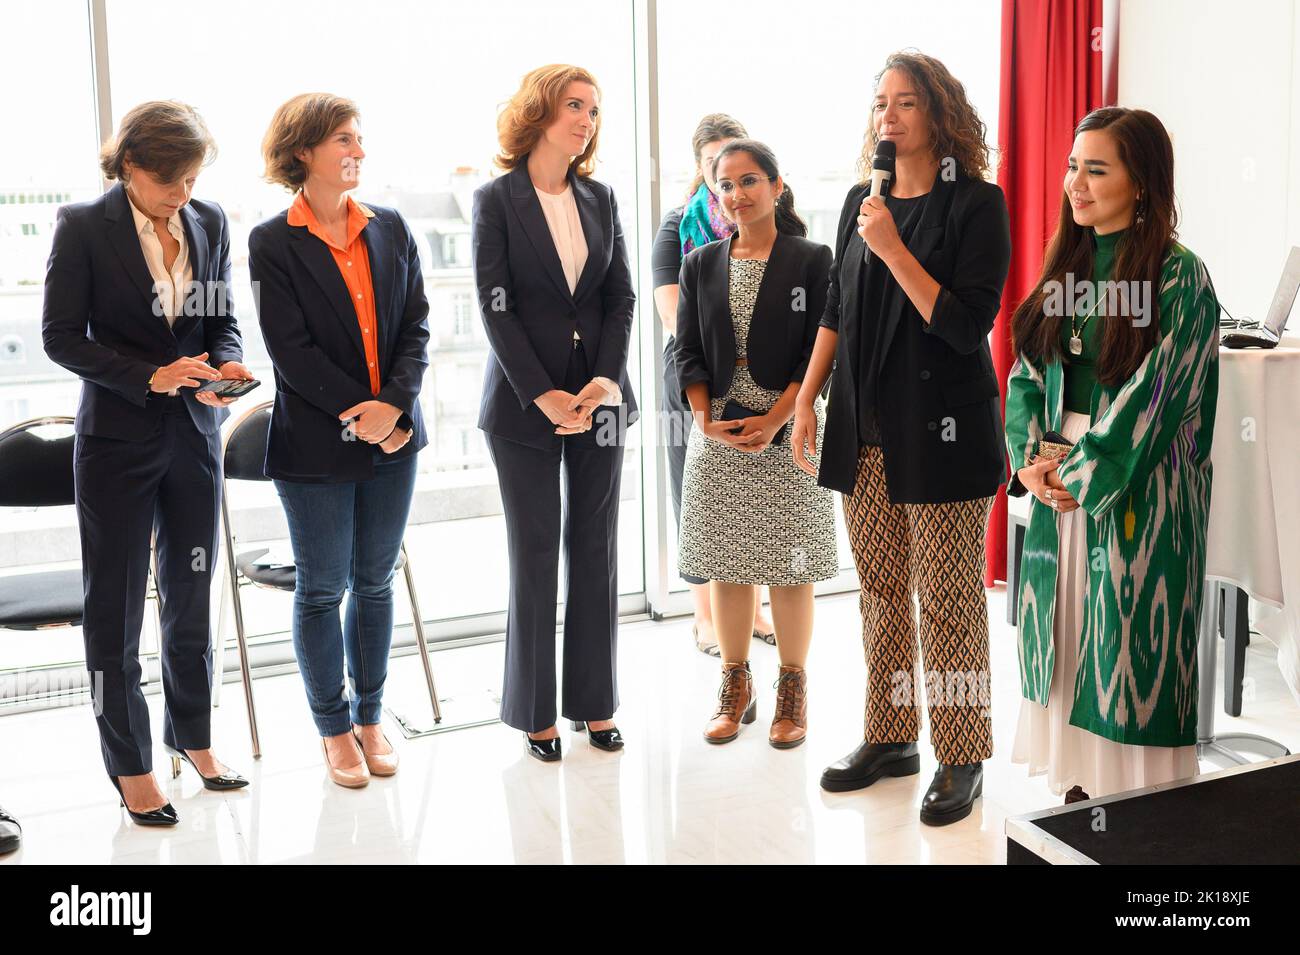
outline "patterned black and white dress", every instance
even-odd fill
[[[679,570],[682,574],[734,583],[794,586],[836,577],[838,570],[833,496],[793,462],[789,428],[784,443],[772,444],[758,454],[742,451],[705,437],[698,429],[691,429],[684,471],[679,540]],[[756,297],[767,260],[731,259],[729,263],[729,304],[739,358],[747,358],[746,345]],[[760,413],[770,411],[783,392],[760,387],[754,380],[747,365],[737,365],[728,395],[711,400],[712,417],[719,419],[729,399]],[[815,400],[819,449],[824,431],[823,401]],[[818,464],[818,456],[810,456],[811,463]]]

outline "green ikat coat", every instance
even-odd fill
[[[1110,740],[1136,745],[1181,746],[1196,742],[1198,682],[1197,649],[1212,475],[1210,455],[1218,387],[1218,304],[1203,263],[1176,242],[1164,262],[1158,295],[1159,340],[1132,377],[1117,387],[1098,383],[1091,400],[1091,428],[1062,461],[1057,474],[1087,517],[1088,571],[1078,672],[1073,686],[1052,687],[1058,549],[1057,514],[1034,498],[1022,556],[1019,596],[1019,656],[1022,696],[1046,706],[1050,691],[1071,693],[1071,724]],[[1013,472],[1026,464],[1043,434],[1062,426],[1064,377],[1059,359],[1040,368],[1020,355],[1010,374],[1006,407],[1006,437],[1013,475],[1008,494],[1026,493]]]

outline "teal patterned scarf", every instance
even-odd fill
[[[684,208],[679,228],[683,257],[693,249],[718,239],[730,237],[735,231],[735,225],[724,217],[716,197],[703,181]]]

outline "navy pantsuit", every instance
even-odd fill
[[[589,255],[575,288],[571,291],[525,164],[522,159],[514,170],[475,192],[472,225],[475,281],[490,347],[479,418],[498,473],[509,547],[510,589],[501,719],[508,725],[533,733],[548,728],[556,720],[556,599],[561,549],[566,563],[561,711],[566,718],[584,721],[610,719],[618,705],[616,675],[618,502],[626,426],[636,421],[637,409],[626,371],[635,298],[615,198],[607,185],[569,174]],[[576,393],[594,377],[606,377],[620,384],[623,404],[598,409],[590,431],[562,437],[533,400],[553,388]]]
[[[210,366],[242,360],[241,338],[230,304],[229,232],[225,215],[216,205],[193,200],[180,211],[197,289],[171,328],[159,310],[124,188],[119,184],[98,199],[61,208],[46,275],[42,337],[49,358],[83,379],[77,415],[74,472],[84,586],[83,634],[105,765],[110,775],[139,775],[152,770],[149,712],[140,687],[139,646],[152,533],[156,534],[162,614],[163,739],[174,748],[208,748],[211,659],[209,588],[217,554],[216,524],[220,498],[220,425],[230,412],[196,402],[191,388],[174,397],[151,393],[147,383],[155,369],[180,357],[207,353]]]

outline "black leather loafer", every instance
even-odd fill
[[[934,826],[941,826],[957,822],[970,814],[975,800],[982,795],[982,763],[939,765],[929,789],[923,799],[919,816],[923,823]]]
[[[916,742],[886,743],[873,743],[864,741],[851,753],[828,767],[821,776],[820,785],[823,790],[831,792],[846,792],[866,788],[883,776],[904,776],[917,774],[919,770],[919,755]]]
[[[529,755],[539,760],[546,762],[559,761],[562,757],[561,742],[559,737],[548,739],[535,739],[524,732],[525,748]]]
[[[0,856],[17,850],[21,845],[21,827],[15,817],[8,813],[0,806]]]
[[[624,740],[619,729],[615,727],[604,730],[591,730],[584,721],[572,721],[573,731],[580,732],[586,731],[591,745],[604,751],[614,752],[624,748]]]

